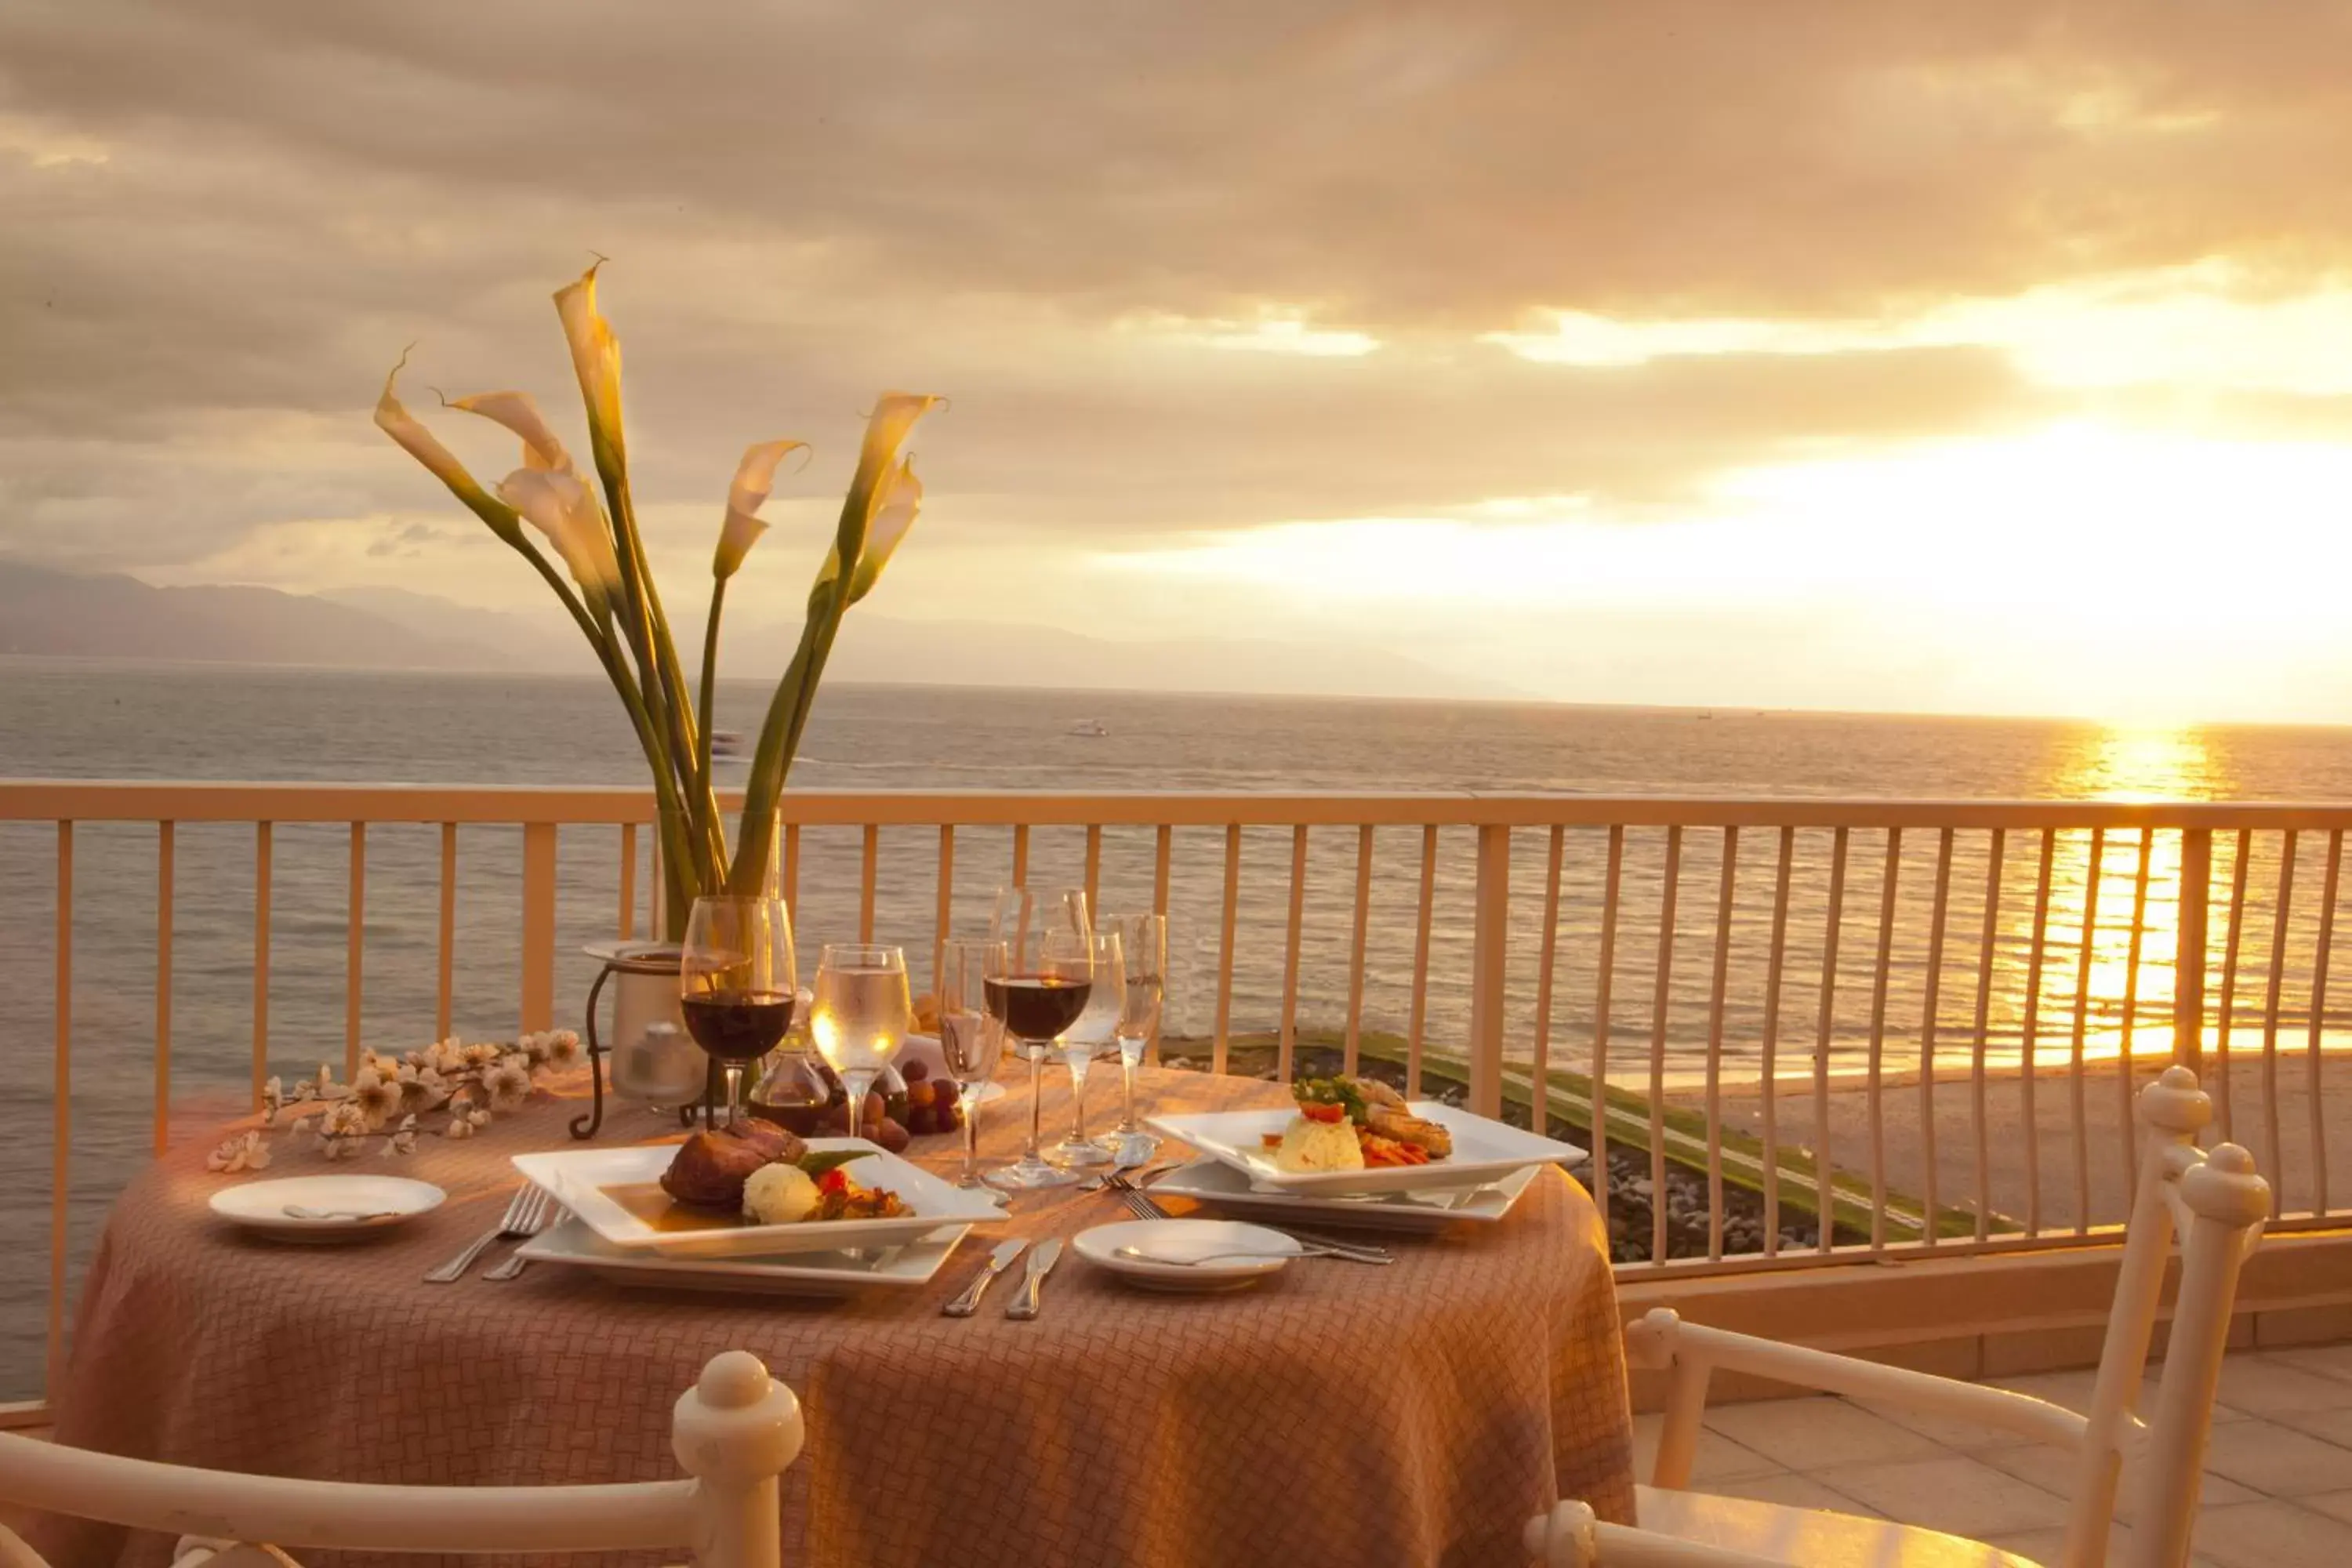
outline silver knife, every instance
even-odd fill
[[[942,1314],[950,1317],[965,1318],[975,1314],[985,1291],[997,1275],[1010,1267],[1028,1245],[1026,1238],[1014,1238],[1002,1243],[993,1250],[982,1269],[961,1295],[942,1306]]]
[[[1039,1242],[1030,1255],[1021,1293],[1005,1310],[1007,1319],[1021,1321],[1033,1320],[1038,1315],[1043,1284],[1060,1257],[1064,1244],[1059,1238]]]

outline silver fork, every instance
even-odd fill
[[[461,1279],[484,1250],[496,1241],[506,1237],[520,1237],[528,1233],[517,1228],[524,1219],[541,1188],[527,1183],[516,1191],[499,1226],[478,1237],[456,1257],[425,1275],[425,1283],[450,1283]]]
[[[536,1203],[523,1218],[519,1228],[525,1237],[541,1235],[562,1212],[554,1196],[542,1189],[535,1189]],[[530,1261],[518,1249],[484,1276],[487,1280],[496,1282],[512,1279],[522,1272]]]
[[[1306,1246],[1325,1250],[1330,1255],[1352,1261],[1386,1264],[1395,1261],[1392,1254],[1381,1246],[1348,1241],[1318,1233],[1302,1232],[1280,1226],[1265,1226]],[[1133,1186],[1116,1173],[1106,1178],[1106,1184],[1118,1194],[1125,1205],[1141,1219],[1165,1219],[1171,1216],[1142,1189]]]

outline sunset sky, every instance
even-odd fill
[[[646,519],[674,605],[698,600],[732,459],[749,441],[792,435],[817,444],[730,600],[774,621],[797,613],[873,393],[889,385],[952,395],[918,439],[929,503],[873,607],[889,616],[1048,625],[1118,639],[1224,632],[1395,651],[1470,679],[1562,700],[2352,721],[2352,7],[2335,4],[1120,5],[396,4],[10,0],[0,32],[0,551],[160,583],[393,584],[484,606],[553,614],[536,581],[367,422],[384,370],[415,340],[410,393],[529,389],[578,427],[550,292],[604,253]],[[512,457],[488,426],[436,413],[443,435],[493,479]],[[782,664],[782,650],[734,648],[742,673]]]

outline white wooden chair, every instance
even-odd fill
[[[803,1424],[798,1400],[751,1353],[735,1350],[715,1357],[675,1405],[671,1447],[690,1479],[645,1483],[525,1488],[371,1485],[247,1476],[132,1459],[0,1433],[0,1502],[178,1535],[173,1568],[288,1568],[283,1547],[457,1553],[688,1548],[698,1568],[782,1568],[778,1477],[803,1447]],[[22,1540],[0,1526],[0,1568],[48,1568]]]
[[[2230,1143],[2201,1153],[2193,1142],[2212,1110],[2191,1071],[2176,1065],[2141,1092],[2137,1111],[2144,1129],[2138,1180],[2090,1410],[2080,1414],[2031,1396],[1683,1322],[1671,1310],[1653,1310],[1627,1330],[1628,1358],[1634,1365],[1671,1371],[1667,1405],[1651,1485],[1637,1489],[1638,1528],[1601,1523],[1581,1502],[1563,1502],[1526,1527],[1527,1549],[1549,1568],[1624,1563],[1639,1568],[1742,1568],[1759,1563],[1915,1568],[2021,1563],[2022,1560],[1951,1535],[1861,1517],[1695,1493],[1687,1489],[1711,1372],[1719,1366],[1836,1394],[1884,1402],[2032,1438],[2074,1455],[2074,1486],[2059,1568],[2095,1568],[2105,1562],[2124,1458],[2132,1458],[2131,1530],[2120,1560],[2130,1568],[2178,1568],[2188,1561],[2213,1406],[2241,1267],[2259,1238],[2271,1197],[2247,1151]],[[2174,1239],[2180,1240],[2180,1276],[2153,1420],[2135,1414]]]

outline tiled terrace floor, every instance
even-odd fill
[[[2070,1473],[2054,1451],[2003,1434],[1836,1397],[1817,1397],[1711,1406],[1694,1468],[1694,1489],[1790,1504],[1879,1515],[1978,1539],[2044,1563],[2056,1561]],[[2225,1364],[2203,1489],[2194,1562],[2226,1568],[2345,1568],[2352,1563],[2352,1344],[2232,1353]],[[1995,1379],[1996,1384],[2081,1409],[2087,1405],[2095,1373],[2085,1370]],[[1647,1415],[1637,1419],[1640,1472],[1645,1479],[1661,1418]]]

